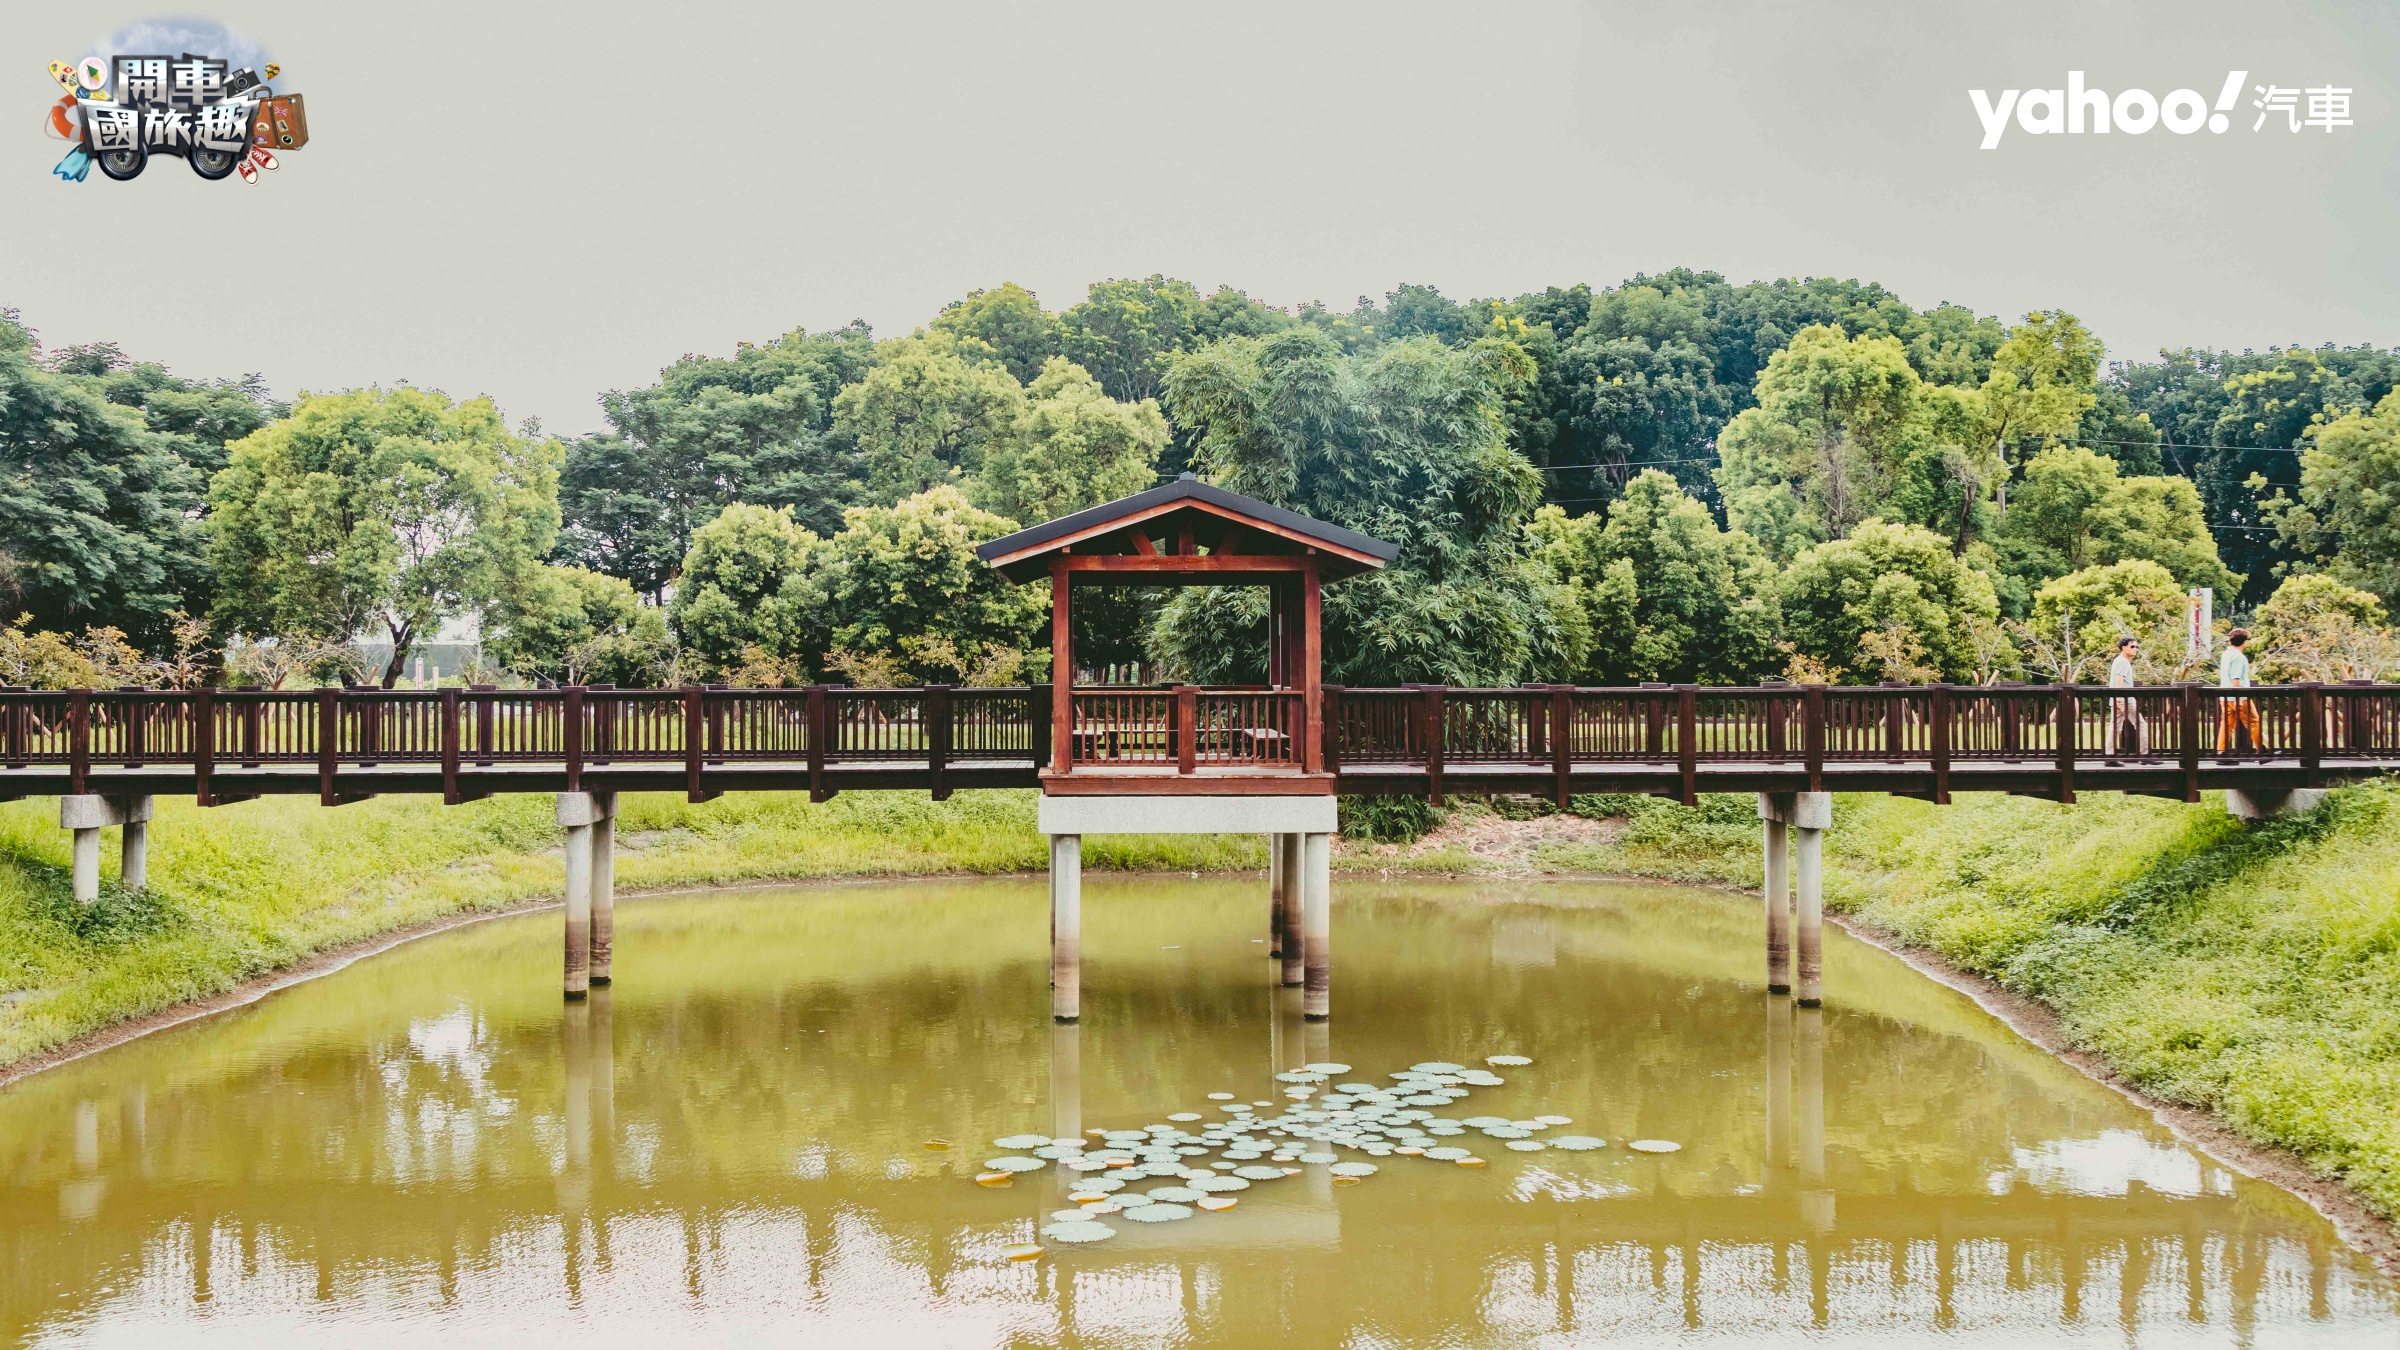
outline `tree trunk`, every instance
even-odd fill
[[[402,669],[406,653],[413,642],[413,624],[394,624],[387,620],[387,628],[392,640],[392,651],[380,682],[380,687],[387,690],[395,688]]]

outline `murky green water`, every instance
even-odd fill
[[[1601,1342],[2394,1345],[2396,1293],[2299,1202],[2181,1147],[2143,1113],[2024,1046],[1967,1002],[1859,943],[1833,940],[1824,1014],[1794,1014],[1761,991],[1755,903],[1705,892],[1584,885],[1337,885],[1334,1024],[1305,1027],[1289,994],[1270,989],[1260,882],[1087,878],[1085,1025],[1054,1033],[1046,1015],[1046,914],[1038,882],[852,886],[631,902],[619,912],[618,987],[581,1007],[558,1002],[555,914],[489,924],[425,940],[216,1020],[160,1035],[0,1090],[0,1340],[107,1345],[1521,1346]],[[1062,1207],[1071,1177],[1052,1166],[992,1189],[971,1179],[999,1136],[1148,1126],[1180,1110],[1225,1119],[1210,1091],[1285,1110],[1274,1071],[1331,1059],[1365,1082],[1429,1059],[1479,1066],[1497,1052],[1534,1059],[1437,1116],[1566,1116],[1604,1150],[1517,1152],[1470,1131],[1480,1170],[1392,1155],[1363,1183],[1336,1185],[1319,1164],[1234,1194],[1236,1208],[1157,1225],[1112,1220],[1116,1238],[1014,1264],[1003,1255]],[[1663,1157],[1629,1151],[1635,1137],[1682,1143]]]

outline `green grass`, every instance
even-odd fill
[[[2314,815],[2245,826],[2212,800],[2196,806],[2093,793],[2075,807],[2000,797],[1962,797],[1950,808],[1891,798],[1842,798],[1828,842],[1827,903],[2049,1004],[2072,1036],[2151,1093],[2208,1108],[2246,1136],[2290,1148],[2388,1213],[2400,1213],[2400,785],[2346,788]],[[383,799],[327,811],[306,800],[262,800],[208,811],[164,799],[152,829],[151,890],[78,908],[67,895],[67,836],[49,800],[0,806],[0,1066],[118,1021],[217,993],[330,947],[442,916],[558,894],[563,872],[551,799],[528,795],[446,809],[423,799]],[[640,890],[784,878],[1036,871],[1046,863],[1031,792],[966,794],[939,805],[905,794],[851,794],[814,806],[795,794],[747,794],[693,807],[672,796],[627,796],[620,815],[619,885]],[[1539,869],[1756,885],[1760,860],[1754,799],[1727,795],[1688,809],[1642,798],[1576,798],[1576,813],[1627,818],[1610,843],[1543,846]],[[1087,840],[1089,867],[1203,871],[1264,867],[1262,841],[1249,837],[1146,836]],[[1362,843],[1336,857],[1342,869],[1468,875],[1489,866],[1461,849],[1398,857]]]

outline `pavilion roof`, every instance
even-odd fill
[[[1016,582],[1046,577],[1056,555],[1141,557],[1139,580],[1165,582],[1181,577],[1210,582],[1245,582],[1240,558],[1275,559],[1315,554],[1320,575],[1327,580],[1381,568],[1399,555],[1398,546],[1200,481],[1188,473],[1166,484],[1049,521],[979,546],[978,557]],[[1192,542],[1189,552],[1177,547],[1187,537]]]

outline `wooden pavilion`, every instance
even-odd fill
[[[981,546],[978,556],[1010,579],[1027,584],[1048,577],[1053,595],[1051,753],[1041,781],[1047,794],[1332,794],[1335,782],[1324,761],[1321,596],[1323,584],[1382,567],[1398,555],[1398,547],[1198,480],[1189,473],[1159,487],[1050,521]],[[1074,686],[1073,597],[1078,586],[1263,586],[1270,592],[1270,630],[1266,685],[1229,688]]]
[[[1051,748],[1041,781],[1040,827],[1050,840],[1053,1016],[1062,1023],[1078,1020],[1080,1007],[1080,840],[1085,833],[1258,833],[1270,836],[1270,927],[1284,985],[1301,987],[1305,1018],[1322,1022],[1330,1013],[1330,847],[1337,820],[1334,777],[1325,763],[1321,594],[1324,583],[1382,568],[1398,555],[1398,547],[1199,481],[1188,472],[1173,482],[999,539],[978,549],[984,562],[1021,584],[1049,578],[1053,600]],[[1237,688],[1074,687],[1073,596],[1078,585],[1264,586],[1271,597],[1266,685]]]

